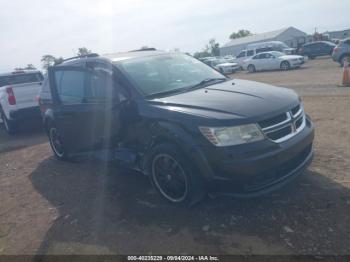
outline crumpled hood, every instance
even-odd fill
[[[162,98],[153,99],[149,102],[158,106],[171,107],[171,110],[179,111],[192,114],[191,113],[218,119],[223,118],[227,119],[228,115],[232,118],[260,118],[264,116],[276,114],[287,111],[299,103],[298,95],[292,90],[252,81],[235,79],[235,80],[224,82],[188,92]]]

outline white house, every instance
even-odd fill
[[[288,46],[296,48],[303,44],[307,42],[308,38],[307,39],[307,34],[293,27],[285,28],[273,31],[244,37],[232,40],[220,48],[220,55],[222,56],[231,55],[235,56],[242,50],[244,50],[248,44],[270,41],[281,41],[287,44]]]

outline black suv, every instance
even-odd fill
[[[54,154],[60,159],[66,160],[74,157],[79,153],[103,148],[112,153],[113,158],[147,174],[157,191],[166,199],[177,204],[191,204],[202,198],[206,193],[211,191],[246,197],[257,196],[275,189],[289,182],[299,174],[310,164],[313,154],[312,145],[314,137],[314,127],[308,116],[306,116],[300,99],[294,91],[255,82],[228,78],[196,59],[184,54],[155,51],[138,51],[100,56],[92,55],[71,59],[49,69],[39,99],[45,128]]]

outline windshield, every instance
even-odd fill
[[[179,53],[175,54],[167,54],[138,58],[117,62],[122,68],[131,80],[135,82],[136,86],[143,95],[148,96],[174,91],[175,92],[183,90],[195,85],[207,79],[216,78],[223,78],[224,76],[210,67],[196,59],[190,56]]]
[[[286,54],[281,52],[275,51],[271,51],[270,53],[276,57],[284,56]]]

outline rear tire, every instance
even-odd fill
[[[287,61],[283,61],[282,63],[281,61],[280,68],[280,69],[285,71],[290,69],[290,67],[291,67],[289,62]]]
[[[190,207],[201,201],[206,196],[206,192],[203,180],[190,162],[184,158],[184,154],[173,144],[166,143],[164,144],[160,144],[155,146],[150,153],[147,169],[152,184],[156,190],[162,197],[162,198],[175,205]]]
[[[249,72],[249,73],[253,73],[256,72],[256,69],[254,65],[250,64],[247,68]]]
[[[54,124],[49,124],[46,129],[49,139],[50,145],[54,154],[57,159],[65,161],[69,161],[70,160],[68,151],[64,148],[59,130]]]
[[[16,131],[16,123],[14,121],[8,120],[3,112],[2,111],[0,112],[1,116],[6,132],[10,135],[14,135]]]

